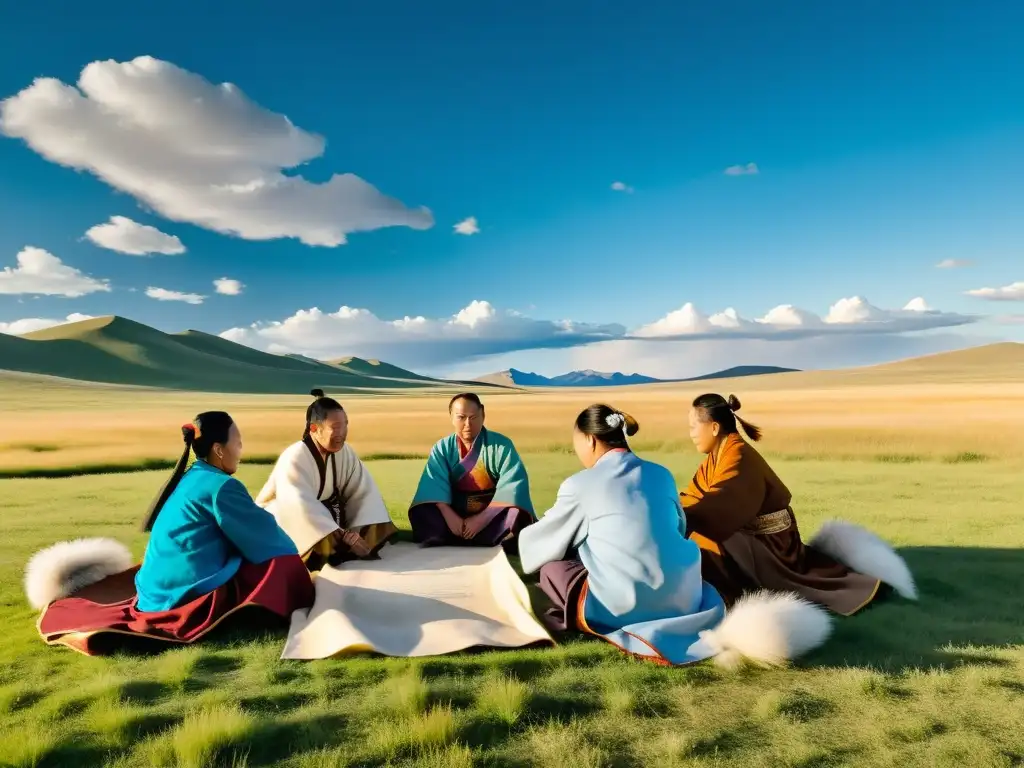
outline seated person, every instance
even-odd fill
[[[311,607],[314,597],[313,583],[293,544],[269,514],[254,503],[244,485],[232,476],[237,470],[242,450],[240,430],[226,412],[205,412],[182,429],[186,447],[171,476],[151,506],[143,529],[152,532],[140,567],[131,567],[131,555],[123,545],[108,539],[89,539],[59,544],[37,554],[27,567],[26,590],[33,605],[45,609],[37,625],[46,643],[62,643],[87,654],[108,652],[113,640],[127,636],[181,643],[193,642],[242,607],[259,606],[288,621],[293,611]],[[186,471],[191,450],[197,458]]]
[[[764,661],[776,661],[820,644],[828,634],[828,614],[814,606],[794,601],[753,605],[753,614],[741,609],[725,623],[726,607],[716,590],[701,579],[701,549],[686,538],[676,483],[668,468],[639,458],[629,449],[627,438],[640,429],[634,418],[600,403],[583,410],[576,419],[573,437],[574,449],[585,469],[563,481],[553,507],[520,535],[519,550],[524,573],[540,572],[540,585],[553,605],[541,618],[551,631],[581,630],[600,637],[631,654],[663,664],[688,664],[729,652]],[[751,633],[752,622],[766,631]]]
[[[314,401],[307,408],[305,429],[302,439],[288,447],[280,456],[269,478],[256,498],[256,503],[270,512],[293,541],[311,571],[319,570],[326,563],[334,565],[353,559],[378,559],[377,551],[397,532],[378,488],[366,466],[346,442],[349,424],[347,414],[336,400],[324,396],[323,390],[313,390]]]
[[[791,504],[791,493],[763,458],[739,433],[739,427],[755,442],[762,432],[736,415],[741,405],[737,397],[706,394],[694,399],[689,415],[691,440],[706,457],[680,498],[686,513],[688,535],[703,548],[703,577],[717,588],[729,605],[745,592],[758,589],[792,591],[841,615],[853,615],[882,593],[881,586],[886,583],[908,598],[917,598],[912,576],[901,557],[881,539],[860,527],[844,522],[828,522],[808,544],[803,544]]]
[[[409,518],[415,541],[424,546],[452,545],[505,546],[506,551],[515,551],[515,538],[521,530],[535,521],[526,469],[511,440],[484,427],[485,408],[476,394],[464,393],[451,398],[448,409],[456,432],[434,444],[422,474],[409,511]]]

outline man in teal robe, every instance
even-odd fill
[[[536,521],[526,469],[512,441],[507,437],[484,427],[484,407],[477,396],[467,393],[454,397],[448,407],[456,431],[437,442],[432,448],[409,510],[409,517],[415,541],[424,546],[460,545],[491,546],[503,545],[510,552],[516,551],[516,538],[521,530]]]

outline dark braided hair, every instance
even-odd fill
[[[189,464],[190,453],[194,453],[198,459],[207,460],[214,445],[219,443],[224,444],[228,442],[230,429],[234,423],[232,418],[228,413],[220,411],[203,412],[196,416],[191,423],[183,425],[181,429],[185,447],[169,478],[160,490],[147,511],[142,530],[146,532],[151,530],[158,514],[179,483]]]
[[[335,411],[344,410],[341,404],[333,398],[326,397],[323,389],[313,389],[309,394],[315,398],[307,408],[306,415],[305,429],[303,435],[303,441],[310,437],[312,424],[322,425],[327,419],[329,414]]]
[[[702,394],[694,400],[692,405],[701,421],[718,423],[724,435],[738,433],[740,427],[752,441],[759,441],[762,435],[762,430],[738,416],[735,412],[741,409],[740,400],[734,395],[730,394],[727,399],[719,394]]]
[[[575,423],[575,428],[584,434],[595,437],[603,443],[613,448],[624,447],[628,448],[627,437],[636,434],[639,430],[639,423],[629,414],[616,410],[605,404],[594,404],[582,411],[578,416]],[[612,421],[619,421],[618,416],[622,416],[621,423],[617,423],[613,426],[608,423],[610,416]]]

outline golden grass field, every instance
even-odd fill
[[[777,456],[951,461],[973,453],[985,458],[1024,459],[1024,345],[1009,344],[855,370],[789,373],[729,380],[593,389],[484,392],[488,426],[513,438],[523,452],[568,449],[574,415],[595,400],[608,400],[633,414],[642,424],[634,443],[642,450],[690,451],[686,421],[689,402],[703,391],[735,392],[743,402],[742,415],[765,429],[764,451]],[[307,396],[205,394],[71,383],[56,379],[10,376],[0,379],[0,471],[8,475],[22,469],[85,467],[96,463],[134,465],[152,459],[172,460],[178,453],[180,426],[202,410],[223,409],[232,413],[242,428],[247,455],[265,460],[302,435]],[[350,443],[362,456],[425,455],[436,440],[451,430],[447,415],[448,393],[347,395],[340,398],[351,416]]]

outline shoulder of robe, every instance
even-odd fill
[[[487,433],[488,440],[491,444],[500,446],[504,448],[511,449],[515,448],[514,443],[511,438],[503,434],[492,430],[488,430]]]
[[[292,460],[296,456],[304,453],[308,454],[309,450],[303,441],[298,441],[286,447],[279,456],[279,461],[284,460]]]

